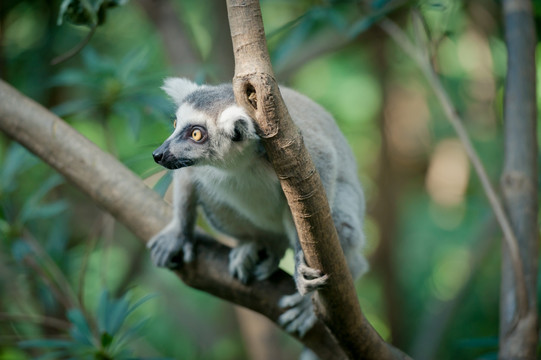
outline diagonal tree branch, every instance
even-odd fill
[[[442,84],[431,63],[426,48],[420,48],[415,46],[408,38],[404,32],[395,23],[388,19],[386,19],[381,22],[380,26],[417,64],[429,83],[443,108],[445,114],[459,137],[478,176],[497,220],[503,233],[503,239],[507,248],[511,261],[511,265],[513,270],[512,274],[517,285],[515,294],[520,314],[526,314],[527,310],[527,304],[525,278],[521,263],[518,244],[517,240],[504,209],[501,201],[493,187],[482,163],[473,145],[458,113]]]
[[[305,147],[299,130],[292,121],[281,95],[275,79],[267,48],[260,7],[258,0],[227,0],[228,11],[235,58],[235,74],[233,85],[237,102],[255,119],[267,153],[280,182],[293,216],[303,251],[309,265],[332,278],[325,287],[317,292],[316,301],[316,312],[329,328],[347,355],[353,359],[388,359],[407,358],[407,356],[383,341],[362,314],[353,284],[339,241],[323,186],[316,169]]]
[[[98,205],[113,215],[137,236],[145,242],[164,227],[172,215],[171,209],[155,192],[150,189],[134,174],[109,154],[105,153],[62,120],[37,103],[21,94],[0,79],[0,130],[23,145],[55,169],[90,197]],[[295,292],[295,286],[291,276],[282,271],[278,271],[269,279],[246,286],[230,276],[228,270],[228,257],[229,249],[213,240],[209,236],[199,232],[196,251],[196,261],[186,265],[174,272],[188,285],[226,300],[253,310],[275,322],[284,310],[278,307],[280,297]],[[318,322],[300,341],[311,349],[322,359],[341,359],[345,356],[322,322]]]

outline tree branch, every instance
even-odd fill
[[[281,95],[273,73],[268,52],[259,4],[258,0],[228,0],[229,20],[235,57],[235,75],[233,82],[236,101],[246,110],[257,123],[266,151],[279,179],[293,216],[302,248],[308,264],[328,275],[332,280],[316,294],[316,313],[326,324],[349,357],[353,359],[383,359],[406,358],[407,356],[384,342],[364,317],[360,309],[352,279],[345,260],[332,219],[330,209],[323,186],[316,169],[305,147],[299,130],[292,121]]]
[[[537,300],[536,292],[539,244],[537,214],[538,214],[537,135],[536,70],[535,59],[536,38],[532,2],[528,0],[503,0],[503,12],[508,59],[508,66],[505,90],[504,109],[505,151],[504,169],[501,180],[504,203],[513,230],[517,238],[521,259],[521,269],[524,274],[524,291],[521,283],[516,284],[512,275],[514,264],[514,255],[505,248],[502,249],[502,279],[500,309],[500,359],[535,359],[538,339]],[[525,291],[526,309],[513,294]]]
[[[153,191],[149,188],[134,174],[109,154],[103,152],[98,147],[72,128],[62,120],[37,103],[21,94],[6,83],[0,80],[0,129],[12,138],[20,143],[58,171],[106,211],[112,214],[138,237],[145,241],[165,227],[172,214],[171,208]],[[253,310],[275,322],[284,311],[278,305],[278,300],[283,296],[295,292],[295,286],[291,276],[281,270],[265,281],[256,282],[250,286],[245,286],[229,275],[228,266],[229,248],[216,242],[207,235],[199,232],[197,238],[196,258],[191,264],[185,264],[174,272],[188,285],[226,300]],[[313,350],[323,359],[338,359],[346,357],[322,322],[318,321],[314,327],[299,341]]]
[[[527,304],[525,278],[521,264],[518,243],[508,218],[503,208],[502,204],[491,183],[484,167],[478,155],[473,146],[465,128],[463,122],[444,88],[429,59],[425,49],[421,49],[415,46],[408,38],[404,32],[395,23],[388,19],[384,19],[380,24],[381,28],[390,35],[393,39],[417,64],[425,76],[441,104],[445,114],[456,132],[458,137],[462,143],[477,174],[497,220],[503,233],[503,238],[510,256],[514,279],[517,285],[515,294],[520,314],[525,314],[527,310]]]

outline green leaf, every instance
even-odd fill
[[[14,241],[11,250],[13,258],[20,262],[21,261],[27,256],[32,253],[32,250],[30,246],[24,240],[20,239]]]
[[[343,15],[338,11],[332,8],[328,9],[325,9],[323,13],[323,17],[322,18],[334,26],[337,30],[341,31],[345,31],[347,27],[347,22]]]
[[[85,110],[93,108],[97,104],[91,99],[77,99],[75,100],[67,101],[50,109],[55,114],[60,117],[64,117],[78,113]]]
[[[128,314],[129,305],[125,298],[123,297],[117,300],[110,299],[109,294],[105,289],[101,294],[98,306],[98,323],[100,332],[105,332],[115,336],[125,320]]]
[[[148,48],[144,47],[130,52],[123,58],[119,65],[118,70],[118,75],[122,80],[127,82],[136,73],[144,69],[148,65],[149,53]]]
[[[37,158],[32,155],[23,147],[16,143],[9,146],[6,156],[4,160],[2,170],[0,173],[0,189],[4,192],[10,192],[18,187],[18,183],[17,178],[24,172],[38,163]]]
[[[291,56],[296,49],[306,40],[310,33],[314,25],[314,20],[313,16],[307,16],[294,28],[293,28],[288,37],[286,37],[276,49],[273,54],[273,63],[278,67],[279,67],[288,60],[286,59]]]
[[[92,340],[93,336],[87,321],[82,312],[78,309],[72,309],[68,311],[67,317],[69,321],[74,325],[70,330],[70,334],[74,340],[84,345],[93,346],[93,342]]]
[[[369,16],[367,16],[353,23],[347,33],[348,37],[350,38],[354,38],[356,37],[370,28],[379,20],[379,17]]]
[[[63,178],[56,174],[47,179],[27,200],[22,207],[20,215],[20,220],[24,223],[30,220],[42,217],[48,217],[53,216],[66,209],[67,205],[67,201],[61,200],[43,205],[39,204],[48,193],[50,190],[63,183]]]
[[[68,340],[46,339],[37,339],[33,340],[28,340],[19,342],[18,345],[22,348],[70,348],[74,346],[73,342]]]
[[[121,333],[116,340],[117,340],[115,346],[117,348],[122,348],[128,342],[134,339],[138,335],[141,330],[146,324],[148,322],[149,318],[148,317],[139,321]]]
[[[108,310],[110,306],[109,303],[109,296],[107,290],[103,290],[100,296],[97,309],[97,318],[98,328],[100,332],[108,332],[108,324],[107,326],[109,315]]]
[[[69,206],[68,202],[64,200],[58,200],[58,201],[33,207],[29,211],[25,212],[21,218],[22,223],[26,223],[29,221],[37,219],[44,219],[53,217],[58,215],[66,210]]]
[[[112,302],[113,305],[110,313],[109,324],[108,322],[110,333],[113,335],[117,334],[129,314],[128,312],[129,304],[125,297],[124,297]]]
[[[137,301],[130,307],[128,311],[128,315],[130,314],[139,307],[143,304],[152,299],[157,297],[159,295],[157,294],[148,294],[146,295]],[[172,172],[167,172],[170,173]]]
[[[89,80],[89,75],[83,71],[75,69],[66,69],[55,76],[49,81],[49,86],[75,86],[83,84]]]
[[[141,111],[135,108],[133,104],[126,104],[118,103],[114,104],[113,108],[115,111],[117,113],[128,121],[130,130],[135,138],[139,137],[141,126],[142,120]]]

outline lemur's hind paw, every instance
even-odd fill
[[[284,296],[280,299],[279,304],[280,308],[288,308],[278,319],[278,323],[287,331],[291,333],[298,333],[301,338],[304,336],[307,331],[311,329],[316,321],[316,317],[313,308],[313,306],[310,295],[304,296],[298,293],[295,294]]]
[[[316,269],[309,267],[306,263],[303,255],[301,255],[302,259],[298,262],[295,276],[295,280],[298,290],[301,295],[305,295],[320,289],[325,286],[328,280],[328,275],[324,274],[320,271]]]
[[[232,276],[238,278],[244,285],[253,279],[258,280],[263,280],[267,278],[277,270],[279,264],[280,258],[270,253],[262,246],[252,242],[246,242],[248,243],[243,243],[231,250],[229,254],[229,271]]]
[[[152,262],[159,267],[177,268],[182,261],[187,263],[192,261],[194,256],[193,242],[185,237],[179,234],[179,232],[169,227],[167,227],[156,235],[148,242],[147,247],[150,249]],[[183,256],[181,260],[177,255],[182,252]]]

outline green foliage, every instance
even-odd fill
[[[152,86],[157,87],[159,77],[155,75],[147,77],[144,73],[148,60],[148,53],[144,48],[135,50],[125,55],[119,62],[99,55],[92,48],[86,48],[82,54],[84,69],[66,69],[51,79],[51,86],[76,87],[82,94],[76,98],[66,101],[51,110],[58,115],[64,117],[76,114],[80,115],[83,111],[90,111],[89,115],[94,117],[99,121],[106,123],[114,115],[120,116],[128,121],[129,128],[135,136],[139,135],[143,115],[152,116],[156,119],[165,119],[164,115],[170,108],[169,103],[161,96],[156,95],[154,91],[147,90]]]
[[[36,359],[45,359],[74,358],[80,360],[115,360],[144,359],[134,357],[128,347],[141,330],[148,318],[143,319],[132,325],[127,325],[127,319],[132,312],[153,296],[145,296],[132,305],[125,295],[118,299],[111,298],[107,291],[103,291],[100,297],[100,301],[96,313],[97,328],[94,329],[81,309],[70,309],[66,315],[71,325],[69,332],[70,340],[50,339],[39,339],[23,341],[18,344],[23,348],[31,348],[42,349],[50,351]]]

